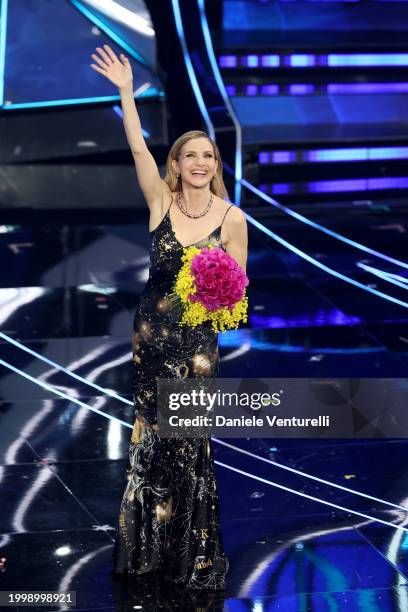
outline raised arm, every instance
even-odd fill
[[[119,59],[114,52],[108,45],[96,48],[97,54],[91,54],[96,64],[90,64],[93,69],[103,75],[118,87],[121,98],[125,131],[135,164],[139,184],[150,209],[160,207],[164,192],[168,187],[161,178],[155,161],[146,144],[143,134],[140,119],[136,107],[133,94],[133,79],[132,70],[128,59],[121,53]]]

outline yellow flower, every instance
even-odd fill
[[[177,276],[174,288],[173,297],[179,298],[184,306],[184,310],[180,321],[180,325],[187,325],[194,327],[207,321],[211,321],[214,332],[223,332],[229,329],[238,329],[239,321],[247,322],[248,300],[245,288],[243,297],[231,310],[226,307],[220,308],[215,311],[209,311],[199,302],[191,302],[188,297],[196,292],[195,281],[194,277],[191,273],[191,264],[193,257],[201,252],[201,249],[193,246],[183,249],[183,254],[181,258],[183,264]],[[214,245],[210,245],[206,248],[214,248]]]

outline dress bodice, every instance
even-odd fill
[[[160,270],[166,269],[171,274],[177,274],[181,261],[181,256],[184,248],[195,246],[198,248],[202,248],[211,244],[225,250],[221,240],[221,231],[222,223],[208,235],[195,243],[187,245],[182,245],[176,237],[172,227],[170,216],[170,206],[165,215],[157,227],[150,232],[152,240],[150,252],[150,263],[149,276]]]
[[[192,246],[203,248],[209,245],[221,248],[225,251],[221,238],[221,229],[226,213],[220,225],[213,230],[210,234],[193,244],[183,246],[176,237],[172,227],[169,208],[157,227],[150,232],[151,239],[149,274],[148,280],[142,292],[139,308],[139,313],[146,317],[154,317],[173,318],[178,316],[174,309],[170,309],[167,298],[173,287],[177,275],[182,265],[183,249]]]

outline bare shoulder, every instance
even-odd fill
[[[247,223],[245,215],[241,208],[233,204],[231,207],[231,209],[226,218],[227,219],[229,218],[230,221],[236,224],[245,225]]]
[[[237,205],[232,205],[226,216],[222,229],[221,239],[226,248],[226,252],[234,258],[244,271],[246,270],[248,251],[248,232],[246,216],[242,210]]]
[[[224,201],[225,218],[222,224],[221,235],[222,244],[223,243],[229,251],[235,247],[245,251],[247,247],[247,221],[244,212],[236,205]]]
[[[229,211],[225,218],[224,224],[231,219],[236,222],[242,221],[246,223],[246,219],[244,214],[242,210],[237,206],[233,203],[225,200],[218,196],[215,195],[219,211],[224,214]]]
[[[246,217],[243,211],[237,206],[233,204],[228,204],[225,210],[229,212],[226,215],[224,225],[226,225],[227,233],[232,233],[238,230],[241,232],[245,230],[247,226],[247,222]]]

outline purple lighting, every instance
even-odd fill
[[[385,190],[383,189],[400,189],[408,187],[408,177],[388,177],[386,178],[352,179],[347,180],[327,181],[311,182],[307,184],[307,191],[311,193],[342,192],[351,191]]]
[[[296,317],[272,316],[254,315],[250,315],[250,324],[252,328],[275,329],[310,327],[331,326],[354,325],[361,323],[361,318],[354,316],[349,316],[339,310],[335,309],[331,311],[318,311],[309,315]]]
[[[315,88],[314,85],[308,84],[293,84],[289,86],[289,93],[293,95],[302,95],[309,94],[313,93]]]
[[[408,147],[362,147],[331,149],[304,150],[282,152],[276,151],[259,151],[258,162],[263,165],[275,163],[312,163],[321,162],[332,163],[358,161],[383,160],[402,159],[408,159]]]
[[[258,188],[266,194],[281,195],[289,194],[297,192],[302,193],[337,193],[380,190],[403,189],[408,188],[408,177],[382,177],[378,178],[366,178],[318,181],[314,181],[306,183],[286,183],[264,184]]]
[[[290,95],[304,95],[318,93],[318,94],[337,95],[379,94],[390,93],[408,93],[408,82],[385,82],[383,83],[331,83],[318,85],[310,84],[300,84],[294,83],[289,85],[287,90]],[[280,93],[280,86],[276,84],[269,84],[265,83],[258,85],[257,95],[275,95]],[[242,85],[238,95],[256,95],[252,93],[246,93],[245,89]]]
[[[272,162],[275,163],[290,163],[296,160],[296,156],[295,152],[285,151],[277,151],[272,153]]]
[[[329,54],[325,53],[319,54],[285,54],[281,55],[273,54],[253,54],[249,55],[240,55],[232,54],[219,56],[219,65],[223,68],[236,68],[239,63],[241,68],[261,67],[266,68],[284,66],[296,68],[305,68],[319,66],[337,67],[378,66],[408,66],[408,53],[337,53]]]
[[[326,85],[328,94],[348,94],[371,93],[403,93],[408,92],[408,83],[401,82],[399,83],[336,83]]]
[[[327,62],[329,66],[408,66],[408,53],[353,53],[351,54],[331,54],[327,55]]]
[[[245,57],[244,58],[243,64],[249,67],[258,67],[259,61],[259,56],[255,55],[249,55]]]
[[[219,61],[219,63],[220,67],[225,68],[233,68],[237,67],[237,56],[235,55],[223,55],[225,56],[220,56]]]
[[[288,183],[280,183],[282,184],[277,183],[272,186],[272,193],[275,195],[279,195],[286,194],[290,193],[291,187]]]
[[[262,55],[261,58],[261,66],[264,67],[278,67],[280,64],[280,57],[277,55]]]
[[[298,54],[294,54],[288,57],[290,57],[290,65],[293,67],[306,67],[315,66],[316,62],[316,56],[314,55]]]
[[[254,96],[258,94],[258,86],[254,84],[250,84],[245,87],[245,91],[246,95],[250,96]]]
[[[233,96],[237,93],[236,92],[237,89],[235,85],[227,85],[226,88],[226,90],[229,96]]]
[[[264,95],[275,95],[279,93],[279,86],[275,84],[269,84],[265,85],[261,85],[261,94]]]

